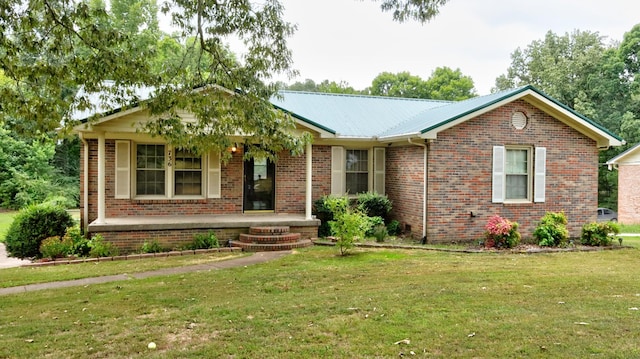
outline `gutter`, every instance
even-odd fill
[[[423,244],[427,242],[427,232],[428,214],[427,210],[428,194],[428,144],[417,143],[413,142],[411,138],[407,138],[408,142],[413,145],[423,147],[424,159],[424,167],[423,176],[424,180],[423,197],[423,217],[422,236],[422,240]]]
[[[84,149],[83,168],[83,206],[82,227],[85,233],[89,232],[88,231],[88,181],[89,159],[89,147],[88,143],[84,137],[82,132],[78,132],[78,136],[83,144]]]

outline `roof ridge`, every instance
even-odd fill
[[[432,99],[400,97],[388,96],[375,95],[357,94],[335,93],[321,92],[309,91],[287,90],[278,90],[277,94],[285,93],[289,93],[311,95],[325,96],[348,97],[353,97],[366,98],[387,100],[400,101],[410,101],[427,102],[431,102],[452,103],[457,101]]]

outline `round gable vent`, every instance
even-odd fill
[[[527,123],[527,117],[525,113],[520,111],[517,111],[513,113],[511,121],[514,128],[520,130],[524,129],[526,127]]]

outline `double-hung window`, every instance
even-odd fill
[[[157,144],[137,144],[136,149],[136,195],[147,195],[164,196],[166,192],[166,160],[165,145]]]
[[[221,180],[220,155],[213,152],[203,156],[195,154],[189,151],[175,149],[165,144],[155,144],[135,143],[128,141],[116,141],[115,176],[115,198],[128,198],[135,197],[152,199],[190,197],[200,197],[205,195],[209,198],[220,198]]]
[[[523,146],[493,146],[493,169],[492,192],[492,200],[494,203],[517,202],[539,202],[545,202],[546,148],[540,147],[535,148]]]
[[[530,149],[526,148],[506,148],[505,186],[505,200],[530,200]]]
[[[178,196],[181,195],[196,195],[198,196],[202,194],[202,157],[184,150],[178,150],[175,154],[174,177],[174,194]]]
[[[374,191],[380,194],[385,194],[385,147],[376,147],[365,149],[346,149],[341,146],[333,146],[331,149],[331,193],[335,195],[343,195],[345,194],[354,195],[365,192]]]
[[[346,191],[351,194],[363,193],[368,191],[369,176],[368,163],[368,150],[346,150],[346,167],[345,171],[346,175]]]

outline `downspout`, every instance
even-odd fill
[[[83,164],[83,214],[83,228],[86,234],[88,231],[88,191],[88,186],[89,154],[89,147],[88,143],[84,137],[82,132],[78,132],[79,138],[83,144],[84,148]]]
[[[312,215],[312,144],[309,142],[306,146],[306,169],[305,192],[305,219],[309,220],[313,218]]]
[[[427,238],[427,232],[428,214],[427,210],[428,196],[428,144],[417,143],[413,142],[411,138],[408,138],[408,142],[413,145],[423,147],[424,159],[424,165],[423,176],[424,180],[423,197],[423,214],[422,237],[422,242],[426,244]]]

